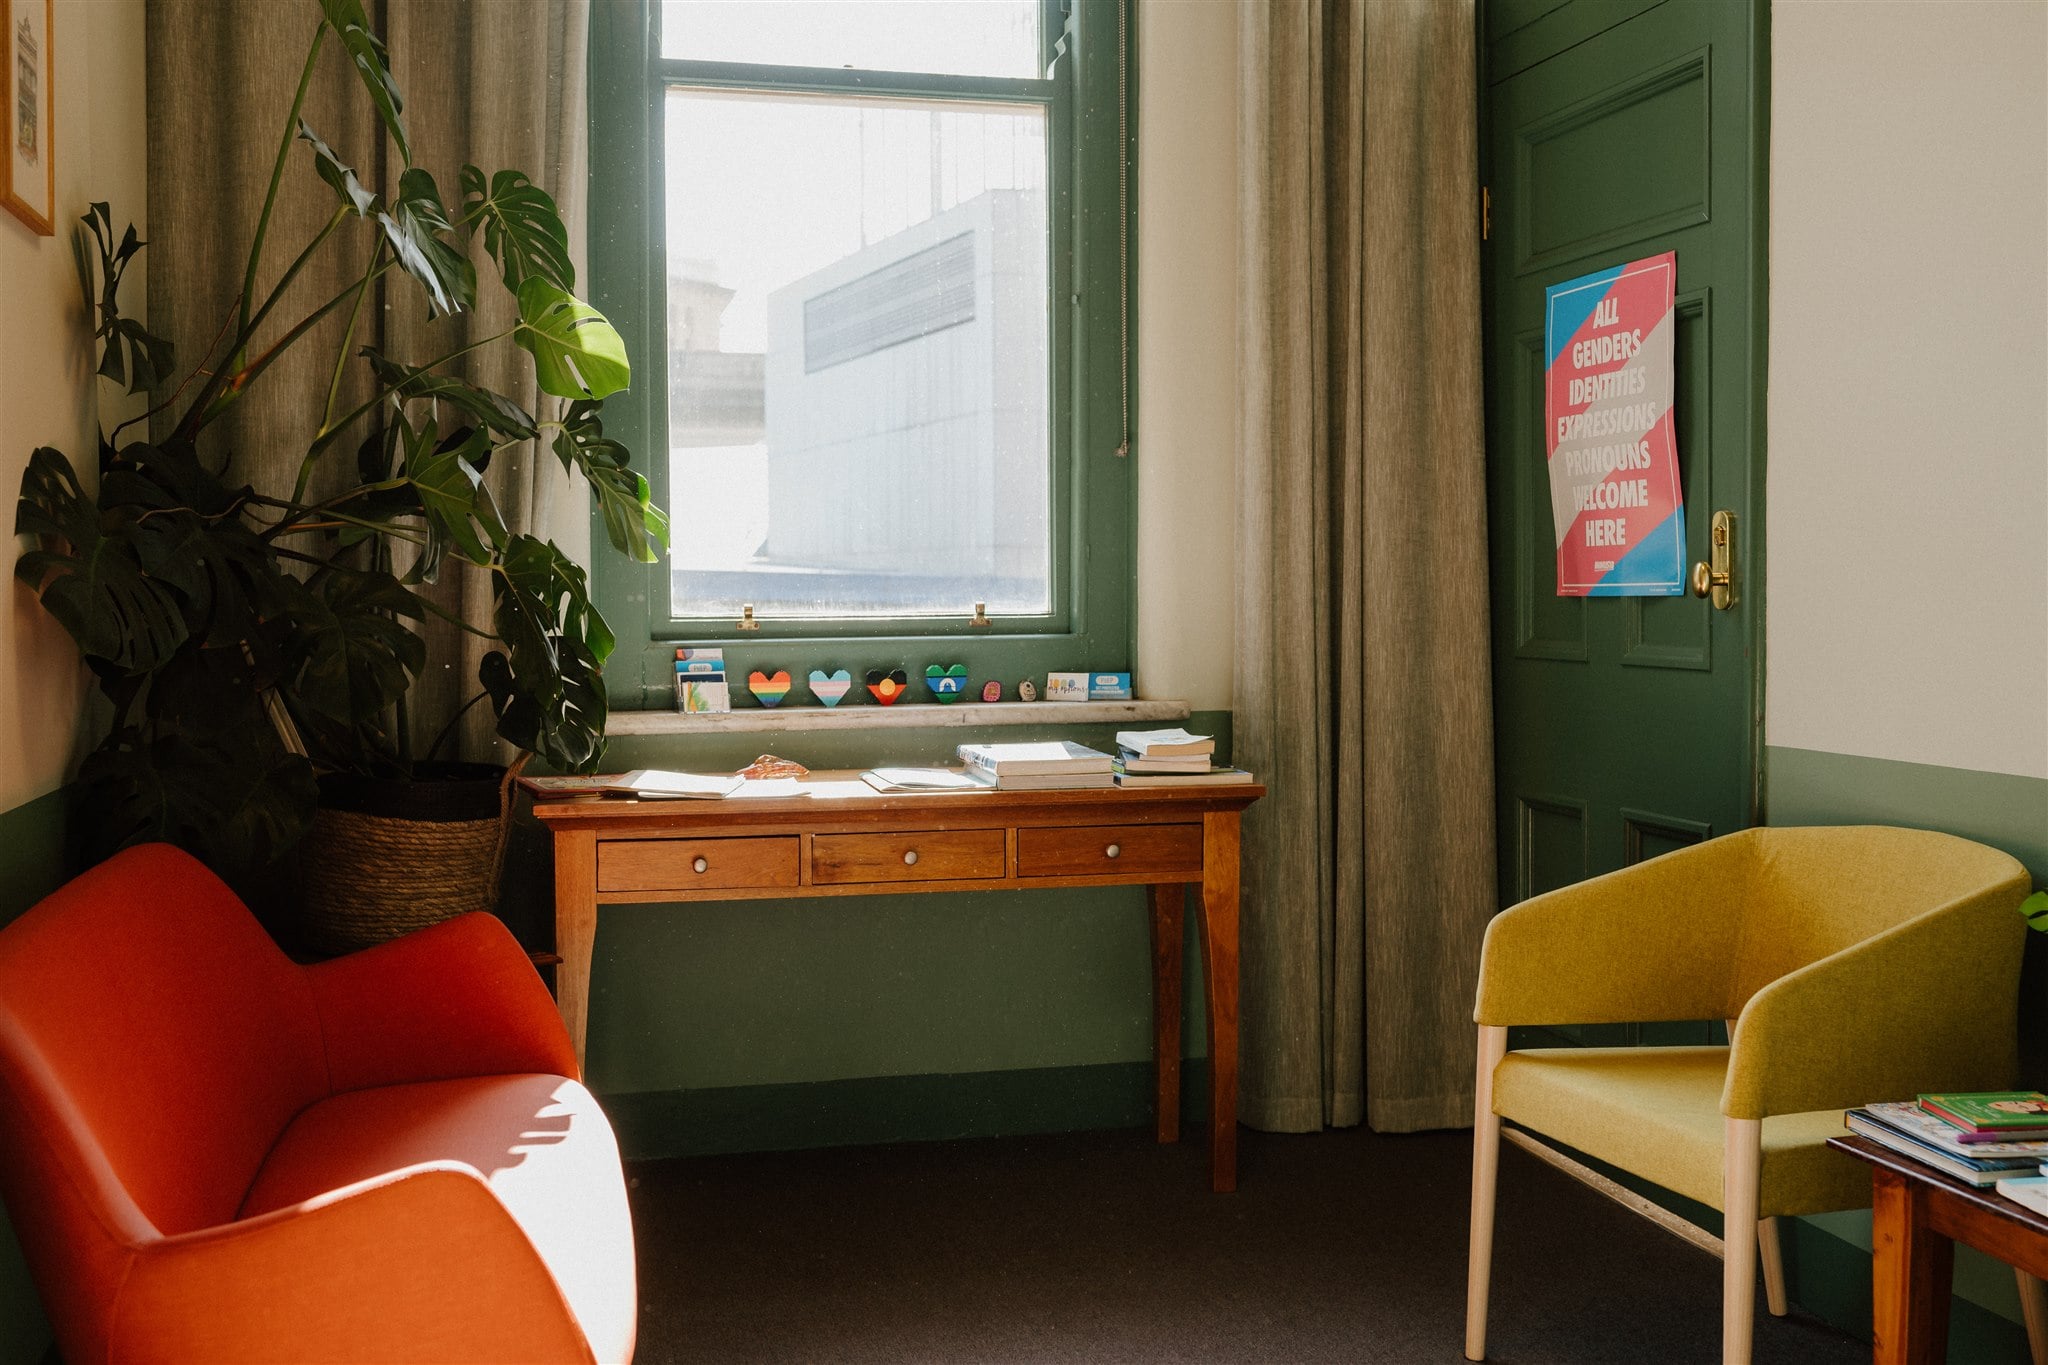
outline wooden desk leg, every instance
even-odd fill
[[[556,969],[557,1006],[573,1045],[579,1068],[585,1060],[589,983],[597,915],[596,892],[595,832],[567,829],[554,838],[555,878],[555,951],[562,960]]]
[[[1924,1195],[1896,1174],[1877,1167],[1873,1172],[1873,1215],[1874,1365],[1940,1365],[1946,1356],[1954,1243],[1926,1228],[1924,1214]]]
[[[1236,1186],[1239,947],[1239,880],[1240,820],[1237,812],[1205,813],[1201,930],[1204,966],[1211,1095],[1212,1191],[1231,1192]]]
[[[1177,1142],[1179,1132],[1182,1037],[1183,936],[1185,889],[1180,883],[1148,886],[1154,973],[1153,994],[1155,1033],[1156,1102],[1156,1135],[1159,1143]]]

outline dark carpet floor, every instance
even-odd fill
[[[1382,1136],[1356,1130],[1295,1137],[1242,1133],[1240,1191],[1208,1194],[1203,1134],[1162,1149],[1138,1131],[686,1159],[637,1165],[632,1172],[643,1306],[637,1359],[644,1365],[705,1361],[873,1362],[1232,1361],[1460,1362],[1470,1141],[1465,1134]],[[1503,1147],[1489,1359],[1504,1365],[1681,1365],[1719,1360],[1719,1263],[1511,1146]],[[1869,1360],[1869,1348],[1813,1321],[1758,1314],[1757,1365],[1846,1365]]]

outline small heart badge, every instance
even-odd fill
[[[791,677],[787,670],[779,670],[772,677],[757,670],[750,673],[748,677],[749,689],[765,708],[773,708],[779,705],[787,695],[791,686]]]
[[[933,664],[925,668],[927,687],[939,703],[951,703],[958,700],[963,693],[968,680],[968,670],[965,664],[954,664],[949,667]]]
[[[897,668],[892,670],[871,669],[866,672],[866,682],[869,690],[877,702],[883,705],[892,705],[907,689],[907,675],[904,669]]]
[[[814,669],[809,674],[808,682],[811,692],[826,707],[835,707],[853,685],[849,670],[840,669],[830,674]]]

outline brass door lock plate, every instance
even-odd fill
[[[1735,514],[1721,509],[1713,514],[1710,533],[1710,560],[1694,563],[1691,573],[1691,590],[1696,597],[1711,598],[1713,609],[1726,611],[1735,605],[1737,599],[1733,576]]]

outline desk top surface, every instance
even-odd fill
[[[758,794],[739,793],[720,799],[640,799],[612,796],[534,797],[533,814],[553,827],[671,820],[681,824],[787,823],[806,820],[829,822],[848,818],[939,815],[1001,821],[1007,817],[1087,812],[1092,818],[1115,819],[1120,812],[1154,819],[1165,813],[1197,815],[1208,811],[1240,811],[1265,795],[1262,783],[1200,784],[1173,787],[947,791],[881,793],[864,783],[858,770],[816,771],[791,783],[761,785]]]
[[[1967,1184],[1914,1159],[1861,1136],[1830,1138],[1827,1146],[1893,1173],[1911,1182],[1934,1189],[1998,1218],[2018,1224],[2044,1236],[2048,1236],[2048,1217],[1999,1194],[1994,1187],[1978,1187]]]

